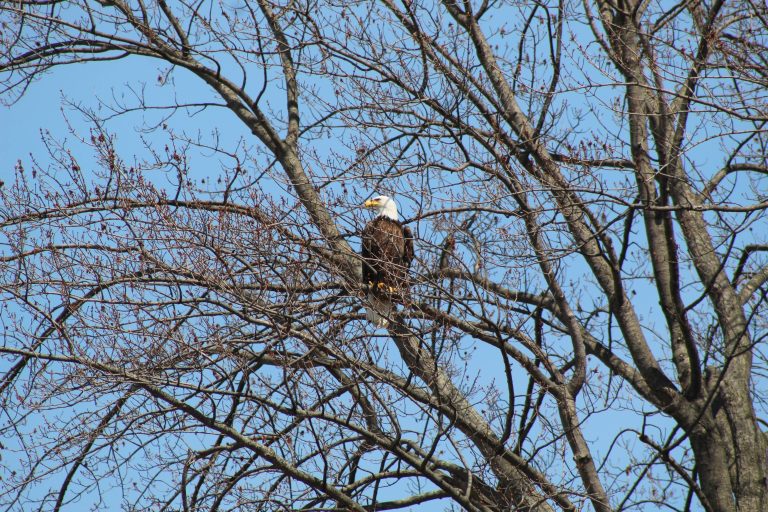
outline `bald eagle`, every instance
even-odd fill
[[[377,216],[366,225],[362,232],[363,283],[368,289],[367,319],[378,327],[386,327],[394,310],[394,301],[402,302],[407,298],[410,285],[409,278],[409,268],[414,256],[414,240],[411,230],[398,221],[397,203],[391,198],[386,196],[378,196],[365,202],[363,207],[377,211]]]

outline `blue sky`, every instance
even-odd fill
[[[41,130],[48,131],[59,141],[71,141],[68,145],[86,164],[93,154],[81,152],[86,148],[74,139],[76,135],[87,139],[92,124],[73,105],[81,104],[87,108],[97,109],[99,114],[108,115],[108,107],[98,105],[97,98],[106,106],[118,101],[136,105],[135,95],[129,89],[140,90],[151,105],[173,104],[175,87],[184,92],[180,102],[208,101],[215,100],[209,88],[198,79],[191,79],[187,72],[173,73],[175,84],[165,87],[158,86],[157,79],[161,69],[160,63],[150,59],[133,57],[111,62],[75,64],[55,68],[33,83],[21,98],[10,106],[0,105],[0,175],[7,180],[12,176],[14,166],[19,159],[27,165],[31,156],[41,152]],[[142,134],[142,127],[155,124],[168,112],[164,110],[147,113],[139,111],[112,118],[105,127],[117,137],[117,146],[122,159],[147,158],[147,152],[142,141],[142,135],[151,142],[159,142],[163,136]],[[209,109],[189,117],[183,112],[172,117],[168,125],[177,131],[189,128],[193,134],[198,130],[205,130],[208,136],[214,129],[222,132],[223,137],[238,138],[247,134],[242,125],[231,112],[219,109]],[[208,171],[201,171],[199,176],[215,175],[218,169],[206,166]],[[45,162],[45,158],[41,155],[40,161]]]
[[[128,60],[115,62],[96,64],[83,64],[60,67],[46,73],[43,78],[34,82],[20,99],[9,107],[0,105],[0,172],[7,177],[12,171],[13,167],[18,160],[27,161],[30,155],[39,151],[41,147],[40,130],[48,130],[58,138],[71,137],[65,114],[77,129],[84,127],[82,116],[61,103],[65,97],[75,102],[84,102],[91,103],[95,96],[108,96],[113,88],[118,87],[127,80],[137,78],[135,74],[141,70],[138,64],[133,64]]]

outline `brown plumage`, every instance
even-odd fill
[[[409,268],[414,256],[413,237],[411,230],[399,222],[386,217],[380,216],[371,221],[362,232],[363,282],[377,288],[386,287],[390,292],[392,288],[401,294],[406,292],[409,287]]]
[[[380,327],[385,327],[394,309],[393,301],[402,302],[408,300],[410,284],[409,269],[414,256],[414,239],[410,229],[397,220],[397,207],[393,200],[385,196],[380,196],[365,202],[366,208],[377,208],[379,215],[366,225],[362,232],[363,283],[368,286],[368,298],[370,305],[367,316],[370,321]]]

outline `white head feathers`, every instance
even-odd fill
[[[375,209],[378,216],[383,216],[394,220],[398,220],[398,211],[396,202],[392,198],[382,195],[365,201],[364,208]]]

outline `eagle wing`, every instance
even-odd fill
[[[394,308],[394,301],[403,302],[408,299],[410,286],[409,268],[414,257],[414,239],[412,231],[398,221],[384,217],[377,217],[366,225],[361,234],[362,277],[364,286],[370,285],[368,292],[369,305],[366,314],[368,320],[380,327],[386,326]]]
[[[362,260],[362,271],[363,283],[367,285],[375,280],[375,273],[370,263],[375,256],[376,251],[374,245],[376,243],[372,234],[373,227],[372,223],[368,223],[363,230],[361,234],[362,242],[361,252]]]
[[[407,269],[409,268],[413,260],[415,255],[414,246],[414,238],[413,234],[411,230],[408,226],[402,226],[402,229],[404,241],[403,254],[402,258],[403,262],[403,266]]]
[[[366,225],[361,234],[362,241],[361,254],[363,261],[363,280],[364,284],[373,283],[381,283],[390,287],[403,286],[407,272],[414,257],[414,238],[411,230],[397,221],[379,216]]]

